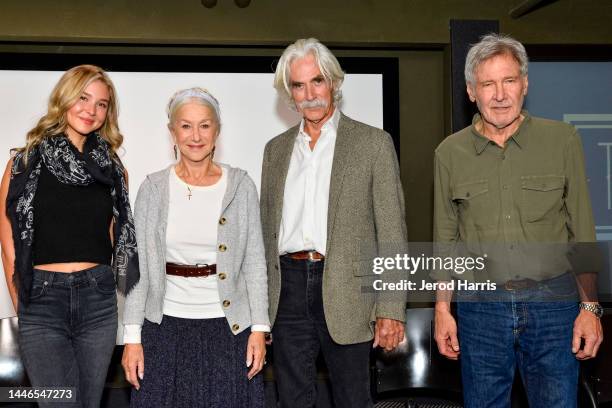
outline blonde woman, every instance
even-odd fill
[[[27,135],[25,147],[18,149],[7,165],[0,188],[0,240],[2,248],[2,260],[12,301],[19,318],[19,347],[32,386],[72,387],[75,403],[66,406],[98,407],[115,342],[117,322],[116,287],[126,294],[139,279],[135,234],[128,196],[125,171],[116,153],[124,140],[118,129],[116,93],[109,77],[100,67],[82,64],[69,70],[61,78],[50,95],[47,112]]]
[[[125,326],[123,365],[127,380],[134,385],[131,407],[181,408],[212,407],[237,408],[263,408],[263,379],[259,373],[263,366],[265,353],[265,334],[269,329],[266,268],[256,187],[245,171],[213,161],[215,146],[220,130],[220,114],[218,101],[208,92],[200,87],[178,91],[171,99],[168,106],[169,128],[175,143],[176,164],[148,176],[139,189],[135,209],[138,244],[141,249],[141,281],[127,297],[123,322]]]

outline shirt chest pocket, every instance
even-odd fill
[[[458,210],[460,219],[464,222],[464,225],[469,225],[471,221],[477,226],[489,226],[495,222],[495,212],[492,205],[489,189],[489,185],[488,180],[480,180],[478,181],[462,183],[455,185],[452,190],[452,199]]]
[[[565,181],[565,177],[553,175],[546,175],[544,176],[525,176],[521,177],[521,185],[522,195],[521,210],[523,218],[528,222],[548,222],[553,223],[563,207],[564,201]]]

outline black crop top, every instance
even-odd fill
[[[34,237],[32,250],[32,259],[34,265],[69,262],[91,262],[110,265],[112,256],[112,246],[110,236],[110,225],[112,218],[112,200],[110,186],[96,182],[86,186],[78,186],[61,183],[42,163],[33,205],[34,209]]]

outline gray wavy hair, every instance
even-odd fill
[[[314,56],[320,70],[326,81],[331,84],[334,104],[336,106],[343,96],[340,89],[344,79],[344,73],[338,61],[328,48],[315,38],[309,38],[307,39],[299,39],[295,42],[287,47],[280,58],[275,73],[274,86],[283,99],[292,107],[295,108],[295,104],[291,93],[290,66],[293,61],[297,59],[303,58],[310,54]]]
[[[525,77],[528,72],[528,57],[524,46],[517,40],[507,35],[494,33],[482,36],[479,42],[471,46],[466,58],[465,69],[465,80],[467,85],[474,86],[476,81],[475,77],[478,66],[483,62],[498,55],[505,54],[509,54],[519,63],[521,76]]]

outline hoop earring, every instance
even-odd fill
[[[216,147],[217,146],[213,147],[210,155],[211,161],[213,160]]]
[[[178,160],[178,151],[176,143],[173,147],[174,154],[175,160]]]

